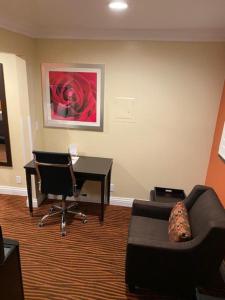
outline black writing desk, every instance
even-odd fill
[[[80,156],[78,160],[73,167],[76,178],[81,178],[86,180],[99,181],[101,182],[101,206],[100,221],[104,221],[104,201],[106,197],[107,203],[109,205],[110,195],[111,172],[113,160],[109,158],[90,157],[86,156]],[[29,206],[29,210],[32,217],[33,215],[32,191],[31,175],[36,175],[36,171],[35,167],[34,160],[32,160],[24,166],[26,173],[26,179],[28,196]]]

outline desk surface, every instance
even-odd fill
[[[75,173],[79,173],[80,174],[85,173],[83,174],[103,175],[107,175],[111,167],[112,167],[113,159],[109,158],[92,157],[84,156],[79,156],[78,160],[73,167]],[[31,169],[29,170],[35,169],[35,167],[34,160],[32,160],[23,167],[26,169]]]

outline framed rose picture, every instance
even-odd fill
[[[44,63],[42,66],[42,79],[43,97],[44,117],[45,127],[60,127],[84,130],[103,131],[104,80],[104,65],[70,64],[58,64]]]

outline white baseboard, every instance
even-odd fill
[[[27,188],[23,188],[8,186],[0,186],[0,194],[16,195],[21,196],[27,196]]]
[[[132,207],[132,206],[134,199],[135,198],[131,198],[115,197],[110,197],[110,205],[115,205],[119,206]],[[43,200],[39,199],[33,198],[33,207],[36,208],[40,206],[40,205]],[[89,199],[85,197],[83,197],[82,200],[86,202],[95,203],[99,203],[99,202]],[[61,199],[61,197],[58,197],[53,195],[49,195],[48,198],[51,199]],[[72,197],[68,197],[67,200],[72,201],[75,199]],[[28,208],[28,198],[26,202]]]
[[[27,196],[27,189],[25,188],[14,187],[8,186],[0,186],[0,194],[16,195],[21,196]],[[110,199],[110,204],[113,205],[124,206],[128,207],[132,207],[133,202],[134,198],[114,197],[111,196]],[[33,207],[35,208],[41,205],[42,199],[37,199],[33,197]],[[88,202],[92,202],[97,203],[97,201],[93,201],[87,197],[83,197],[81,196],[83,200],[84,201]],[[49,195],[50,200],[56,198],[52,195]],[[26,202],[26,203],[28,207],[28,198]],[[68,200],[70,199],[68,196]],[[71,200],[73,199],[71,196]]]
[[[132,206],[134,199],[135,198],[131,198],[117,197],[110,197],[110,204],[113,205],[124,206],[128,207],[132,207]]]
[[[42,201],[41,201],[36,198],[32,198],[33,208],[35,208],[39,207]],[[26,200],[26,206],[28,207],[29,206],[28,201],[28,197]]]
[[[39,199],[32,197],[33,207],[36,208],[40,206],[42,201],[43,201],[43,198],[41,197],[37,198]],[[26,206],[28,207],[29,206],[28,201],[28,197],[26,201]]]
[[[116,205],[121,206],[132,207],[132,206],[134,199],[134,198],[115,197],[113,197],[111,196],[110,199],[110,205]],[[88,197],[82,196],[80,196],[80,199],[83,201],[93,203],[99,203],[99,201],[97,201]],[[61,197],[59,196],[49,195],[48,197],[51,199],[61,199]],[[67,200],[74,200],[74,198],[72,197],[67,197]]]
[[[12,195],[23,196],[27,196],[27,188],[16,187],[8,186],[0,186],[0,194]],[[39,201],[35,198],[31,199],[33,200],[33,207],[35,208],[39,206],[40,205]],[[26,205],[28,208],[28,198],[26,201]]]

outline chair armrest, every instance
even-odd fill
[[[134,200],[132,210],[132,215],[139,216],[147,217],[156,218],[167,220],[168,220],[172,209],[174,207],[175,203],[165,203],[149,201],[141,200]]]
[[[133,237],[128,239],[128,246],[135,247],[146,248],[153,250],[161,251],[162,252],[164,251],[170,253],[168,252],[185,253],[190,253],[194,251],[201,246],[201,238],[198,237],[189,241],[183,242],[179,242],[165,241],[149,239],[144,239],[140,237]]]
[[[183,276],[192,278],[195,273],[195,260],[193,264],[193,255],[197,246],[195,242],[191,241],[178,243],[168,241],[164,241],[142,238],[128,238],[126,264],[126,278],[127,282],[135,282],[141,278],[144,282],[146,277],[156,284],[160,279],[163,285],[168,282],[168,275],[174,276],[181,279]],[[159,273],[164,272],[165,269],[167,276],[160,276]]]

